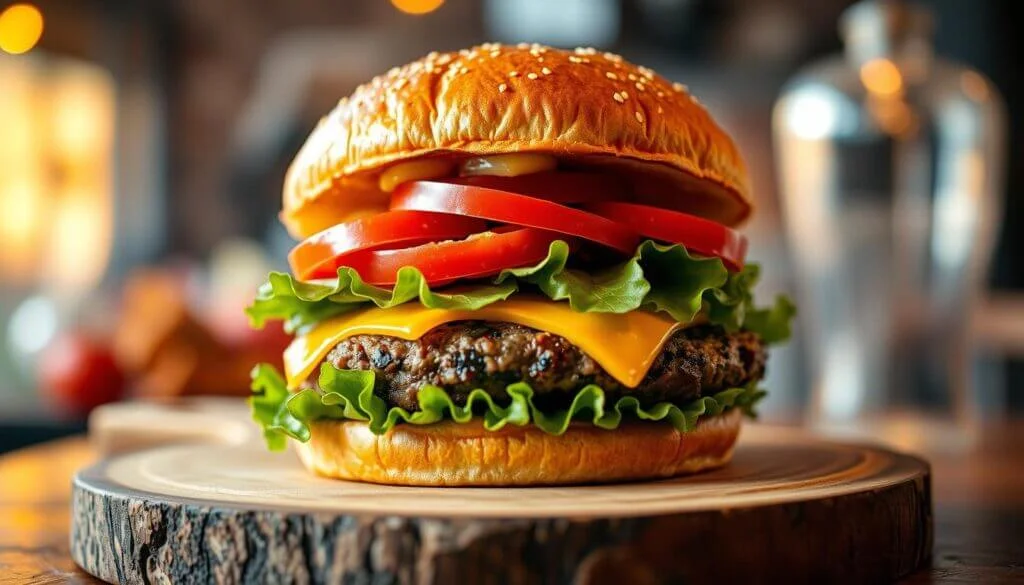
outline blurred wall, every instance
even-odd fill
[[[387,0],[363,1],[311,0],[183,0],[171,2],[169,110],[171,149],[172,230],[171,251],[204,256],[218,240],[234,234],[260,234],[276,211],[285,165],[319,116],[327,112],[336,100],[375,74],[416,58],[431,50],[456,49],[481,38],[480,3],[473,0],[451,0],[435,13],[423,16],[402,15]],[[260,101],[274,100],[282,85],[292,84],[296,100],[276,102],[277,109],[260,109]],[[292,76],[297,68],[311,68],[309,77]],[[263,119],[245,118],[255,108]],[[263,125],[273,128],[268,132],[260,132]]]

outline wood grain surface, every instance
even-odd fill
[[[819,441],[791,429],[748,428],[728,468],[690,477],[646,483],[548,488],[422,488],[383,486],[323,479],[308,475],[292,454],[269,454],[259,444],[181,445],[144,450],[113,458],[81,473],[75,481],[71,554],[82,567],[110,582],[145,583],[165,581],[236,582],[537,583],[649,583],[774,582],[781,573],[792,583],[871,583],[889,581],[912,572],[931,551],[930,482],[927,465],[915,458],[876,448]]]
[[[900,583],[927,584],[1024,583],[1024,475],[1019,471],[1024,468],[1024,420],[992,421],[980,430],[978,443],[965,452],[927,455],[933,467],[935,507],[935,545],[931,561]],[[74,471],[97,460],[97,452],[81,437],[35,446],[0,457],[0,584],[101,583],[73,564],[69,550],[71,479]]]

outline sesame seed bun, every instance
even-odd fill
[[[397,426],[384,435],[373,435],[364,421],[322,421],[311,424],[311,440],[296,445],[301,460],[310,471],[326,477],[396,485],[451,486],[547,485],[626,481],[670,477],[719,467],[729,463],[740,430],[741,416],[739,409],[732,409],[720,415],[701,418],[693,431],[682,433],[667,423],[633,422],[611,431],[584,424],[575,424],[562,436],[550,435],[532,426],[520,427],[509,426],[497,431],[486,431],[477,419],[465,425],[449,421],[423,426],[406,424]]]
[[[636,200],[687,211],[733,226],[745,219],[753,210],[746,168],[733,142],[685,88],[611,54],[588,49],[565,51],[534,45],[505,46],[488,44],[455,53],[435,53],[378,77],[360,87],[320,121],[290,167],[285,180],[281,218],[291,233],[300,239],[346,219],[386,210],[388,196],[378,188],[377,177],[387,166],[424,157],[465,157],[522,152],[551,153],[566,167],[611,169],[630,182]]]

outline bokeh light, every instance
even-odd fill
[[[35,6],[28,4],[16,4],[10,6],[0,13],[0,50],[10,54],[20,54],[28,52],[38,43],[43,31],[43,17],[41,13]]]
[[[441,6],[445,0],[391,0],[392,4],[400,11],[410,14],[426,14],[432,12]]]
[[[883,58],[875,58],[861,65],[860,74],[862,82],[871,93],[881,96],[894,96],[902,90],[903,84],[902,74],[897,67],[891,60]]]

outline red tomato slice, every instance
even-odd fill
[[[627,226],[594,214],[533,197],[490,188],[433,181],[411,181],[398,186],[392,194],[391,210],[411,210],[447,213],[484,219],[575,236],[613,248],[625,254],[633,254],[639,241],[637,233]]]
[[[617,202],[596,202],[583,205],[584,209],[601,216],[609,218],[628,226],[642,235],[656,240],[683,245],[687,250],[705,256],[721,258],[729,270],[738,271],[742,269],[748,245],[747,238],[734,230],[712,221],[688,214],[637,204]]]
[[[462,278],[478,278],[497,274],[503,269],[524,266],[539,262],[547,256],[551,242],[566,238],[561,234],[529,228],[516,228],[474,234],[462,240],[434,242],[408,248],[368,251],[352,255],[347,258],[346,264],[356,270],[366,283],[381,286],[391,286],[395,284],[399,269],[405,266],[413,266],[421,271],[429,285],[446,284]]]
[[[511,177],[495,176],[472,176],[438,180],[442,182],[487,188],[536,197],[563,204],[572,204],[593,201],[615,200],[628,199],[629,191],[628,185],[616,176],[596,173],[565,171],[549,171]]]
[[[339,224],[315,234],[295,247],[290,253],[288,259],[293,272],[299,279],[324,278],[335,277],[338,267],[345,265],[349,256],[358,252],[402,245],[406,246],[441,240],[459,239],[486,229],[486,222],[475,218],[452,215],[413,211],[391,211]]]

